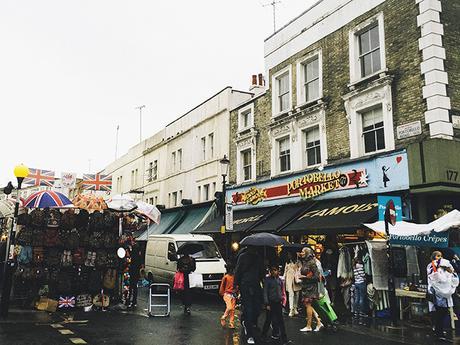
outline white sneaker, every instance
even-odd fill
[[[295,315],[294,311],[292,310],[291,310],[288,316],[290,317],[294,317]]]
[[[249,337],[247,340],[247,344],[255,344],[255,341],[253,337]]]
[[[318,323],[320,324],[317,324],[316,328],[313,330],[316,332],[320,331],[324,326],[322,323]]]
[[[302,332],[311,332],[312,330],[312,328],[310,327],[305,327],[299,330]]]
[[[299,313],[296,307],[294,310],[294,314],[295,316],[299,315]]]

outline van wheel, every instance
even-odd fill
[[[147,279],[151,285],[153,282],[153,275],[150,271],[147,276]]]

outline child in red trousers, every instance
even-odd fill
[[[234,320],[236,300],[234,293],[235,293],[234,288],[233,290],[234,276],[233,271],[234,269],[232,265],[228,264],[226,267],[227,272],[222,279],[220,286],[219,293],[223,298],[226,305],[226,309],[220,320],[222,327],[225,327],[227,318],[229,322],[229,328],[234,330]]]

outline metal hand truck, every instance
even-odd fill
[[[169,284],[154,283],[150,285],[149,292],[149,300],[148,315],[152,317],[155,316],[161,316],[166,317],[170,316],[170,300],[171,292],[170,294],[171,289]]]

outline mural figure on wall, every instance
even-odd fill
[[[390,180],[387,175],[386,172],[390,169],[389,167],[387,168],[386,166],[382,166],[383,179],[383,183],[385,188],[387,187],[387,182],[391,181]]]

